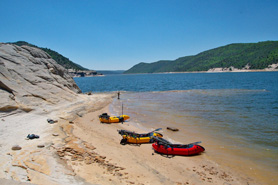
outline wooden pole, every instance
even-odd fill
[[[123,115],[123,102],[122,104],[122,117]],[[124,117],[123,116],[122,123],[123,124]]]

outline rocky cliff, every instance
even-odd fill
[[[65,102],[66,101],[68,102],[77,97],[77,93],[80,93],[81,91],[70,76],[65,68],[56,63],[49,55],[40,49],[28,46],[18,46],[11,44],[0,43],[0,112],[6,112],[16,110],[22,110],[27,112],[40,107],[43,105],[53,105]]]

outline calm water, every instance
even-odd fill
[[[254,168],[259,168],[255,173],[263,173],[264,168],[270,170],[265,172],[268,178],[276,178],[278,169],[278,72],[253,72],[251,73],[194,73],[172,74],[151,74],[129,75],[115,75],[100,77],[76,78],[74,79],[83,92],[99,92],[122,91],[121,100],[115,100],[111,107],[112,112],[116,114],[120,114],[122,104],[124,104],[124,113],[132,116],[130,122],[142,128],[155,128],[171,126],[179,127],[180,131],[174,134],[164,129],[164,133],[167,138],[178,142],[187,143],[202,140],[207,150],[206,155],[220,163],[226,163],[231,167],[246,165],[242,167],[236,167],[244,171]],[[224,160],[228,157],[230,161]]]

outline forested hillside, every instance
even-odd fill
[[[232,66],[239,69],[243,68],[248,64],[250,68],[248,69],[263,69],[268,67],[268,65],[274,64],[278,64],[278,41],[265,41],[267,42],[251,43],[246,43],[232,44],[205,51],[193,56],[187,56],[179,58],[175,60],[163,60],[152,63],[140,63],[134,66],[130,69],[124,72],[127,73],[145,73],[168,72],[175,72],[198,71],[206,71],[213,68],[228,68]]]
[[[36,47],[41,49],[50,55],[57,63],[61,65],[67,69],[82,70],[89,70],[73,62],[67,58],[57,52],[47,48],[43,48],[36,46],[24,41],[18,41],[11,44],[15,44],[19,46],[26,45],[33,47]]]

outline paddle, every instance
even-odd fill
[[[173,147],[170,145],[176,145],[174,144],[173,144],[170,142],[162,138],[156,137],[154,137],[155,140],[161,144],[165,146],[168,146]],[[201,142],[201,141],[197,141],[199,142],[195,142],[188,144],[185,145],[192,145],[190,144],[195,145],[202,143]]]
[[[162,138],[154,136],[153,139],[158,142],[164,144],[168,144],[166,145],[172,144],[172,143]]]
[[[161,128],[157,128],[159,129],[156,129],[148,133],[150,133],[155,132],[163,129]]]
[[[188,144],[187,145],[193,144],[194,145],[196,145],[202,143],[201,141],[197,141],[199,142],[195,142]]]

